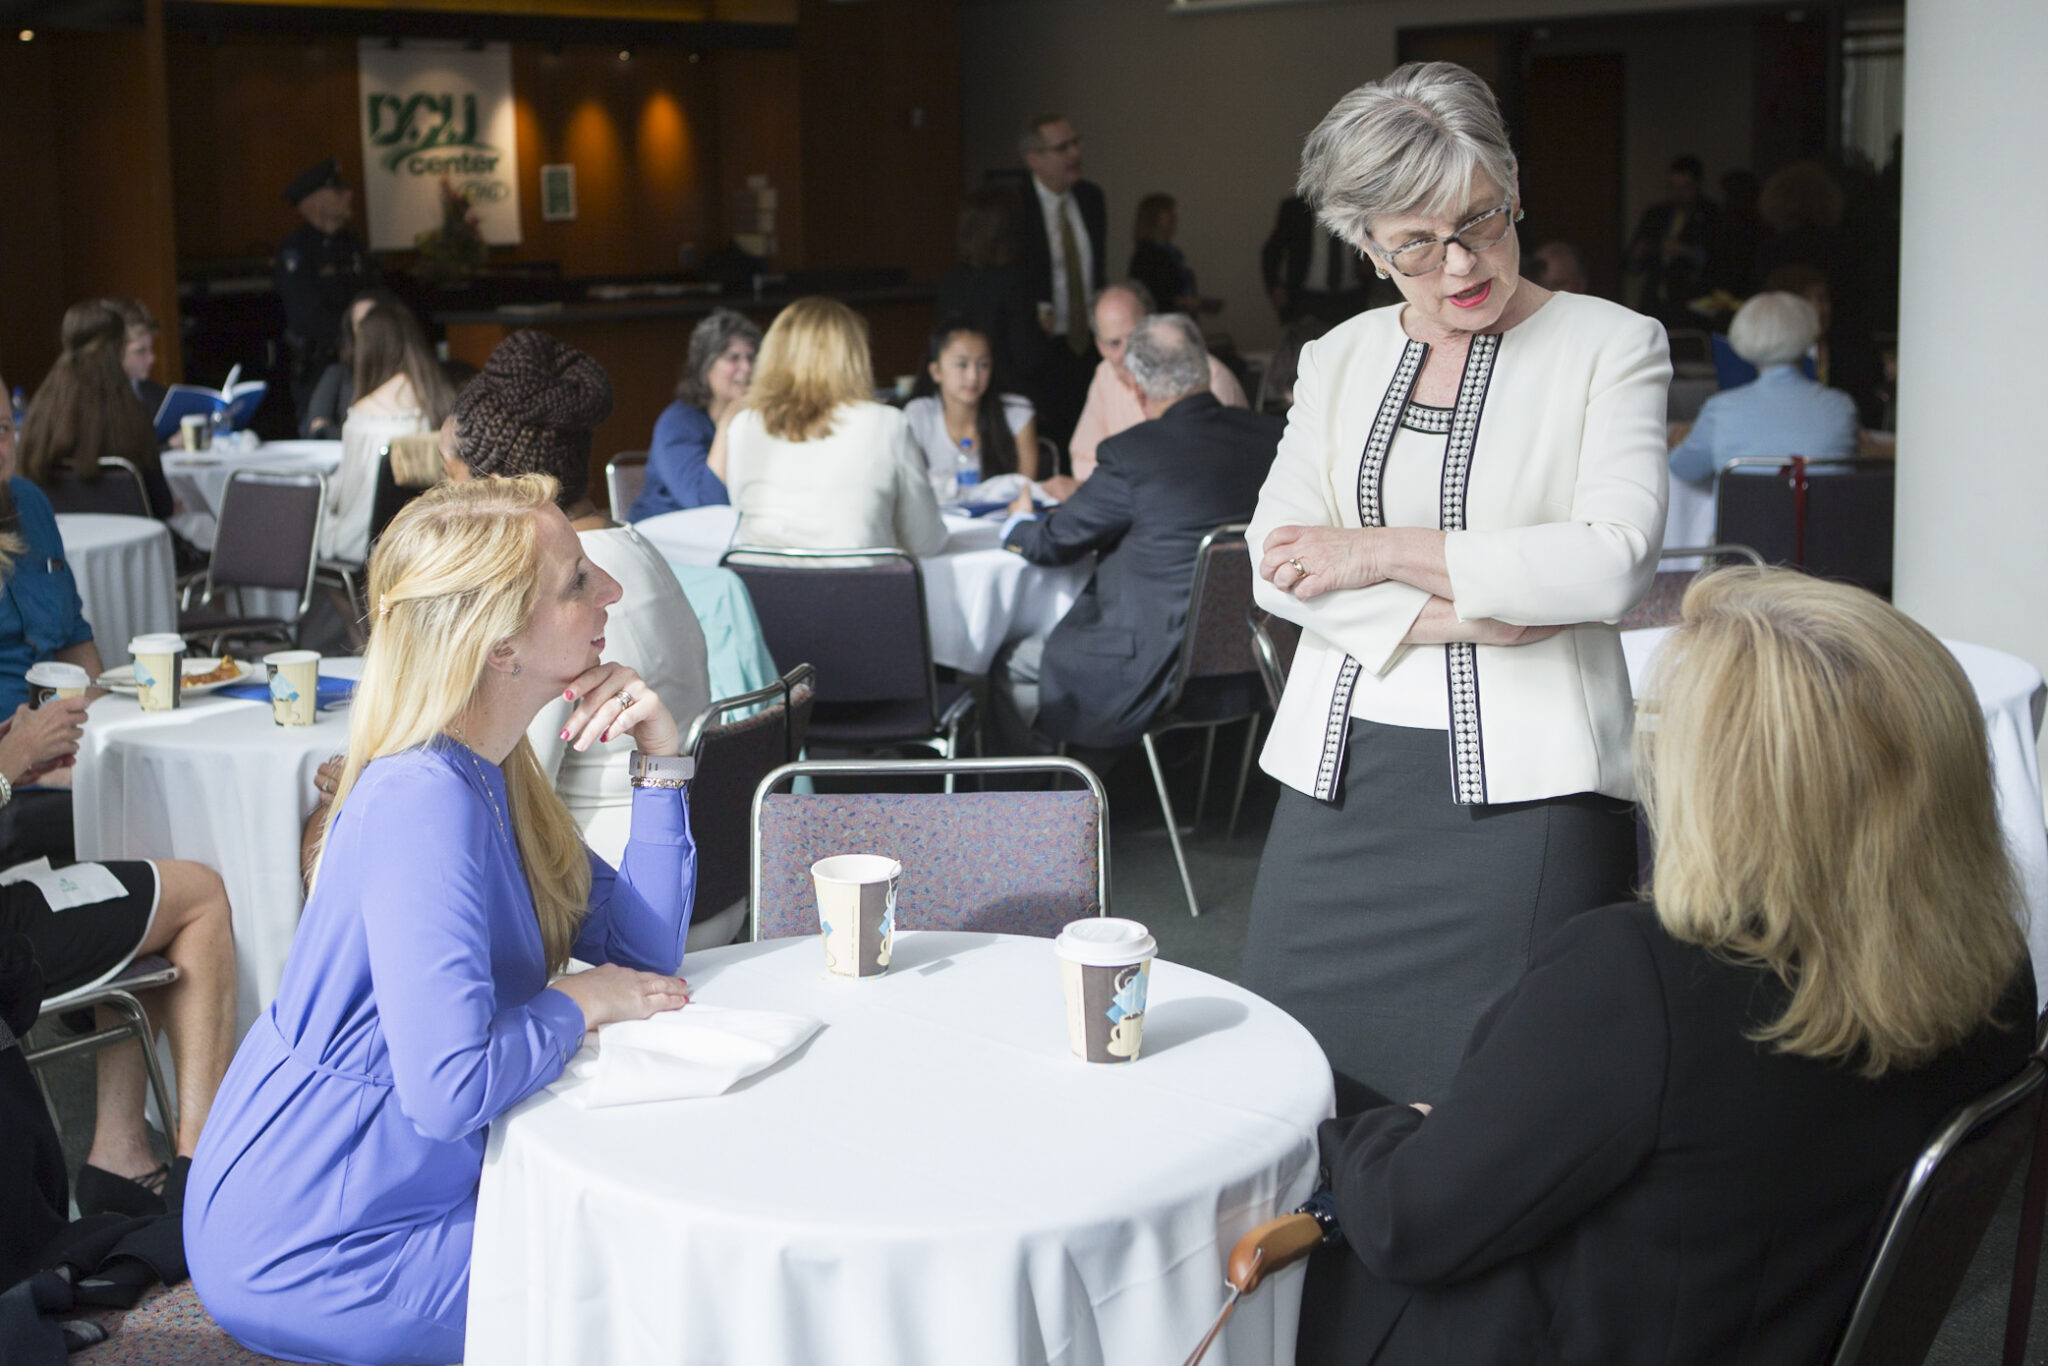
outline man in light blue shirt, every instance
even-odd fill
[[[1671,454],[1671,476],[1696,484],[1710,483],[1717,472],[1739,457],[1781,459],[1796,455],[1817,461],[1850,459],[1858,449],[1857,408],[1850,395],[1821,385],[1800,372],[1798,363],[1819,336],[1819,321],[1811,305],[1794,294],[1769,291],[1754,297],[1733,318],[1728,338],[1735,352],[1760,370],[1757,380],[1708,398],[1686,438]]]

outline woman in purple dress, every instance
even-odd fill
[[[277,998],[239,1048],[194,1161],[186,1198],[186,1247],[194,1283],[214,1318],[249,1348],[279,1358],[341,1363],[447,1363],[461,1359],[476,1194],[489,1121],[556,1078],[590,1030],[685,1005],[687,985],[673,975],[683,955],[695,868],[674,717],[629,668],[600,662],[607,606],[619,599],[618,583],[584,559],[549,477],[529,476],[438,487],[406,507],[380,541],[369,569],[375,618],[321,860]],[[564,735],[579,749],[619,732],[637,741],[631,837],[618,871],[589,854],[526,743],[525,728],[546,702],[565,693],[576,703]],[[603,966],[549,983],[571,956]]]

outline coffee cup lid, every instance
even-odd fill
[[[899,862],[886,856],[862,854],[846,854],[824,858],[813,864],[810,870],[814,877],[828,882],[862,884],[883,882],[900,875],[902,870]]]
[[[128,651],[131,655],[176,653],[184,651],[186,647],[183,637],[174,633],[157,633],[136,636],[130,641]]]
[[[1151,959],[1157,955],[1157,943],[1143,924],[1134,920],[1112,917],[1094,917],[1071,922],[1062,929],[1053,946],[1060,956],[1083,965],[1102,966],[1123,966]]]
[[[87,671],[80,666],[58,661],[41,661],[31,666],[26,673],[25,680],[28,684],[59,688],[88,686],[90,679]]]
[[[308,663],[318,664],[322,657],[318,651],[293,649],[268,653],[261,658],[264,664],[286,665]]]

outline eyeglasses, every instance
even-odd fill
[[[1045,153],[1061,155],[1073,150],[1078,150],[1082,144],[1082,137],[1077,134],[1058,143],[1047,143],[1040,150]]]
[[[1507,234],[1513,221],[1509,216],[1512,200],[1506,200],[1494,209],[1470,220],[1447,237],[1419,239],[1389,251],[1367,237],[1387,264],[1404,276],[1413,277],[1429,274],[1441,268],[1445,260],[1447,244],[1454,241],[1469,253],[1477,255],[1499,244]]]

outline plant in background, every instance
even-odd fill
[[[487,264],[488,248],[481,234],[479,219],[465,193],[455,188],[446,176],[439,183],[442,214],[440,226],[417,234],[415,241],[420,257],[418,272],[423,278],[444,280],[466,278]]]

